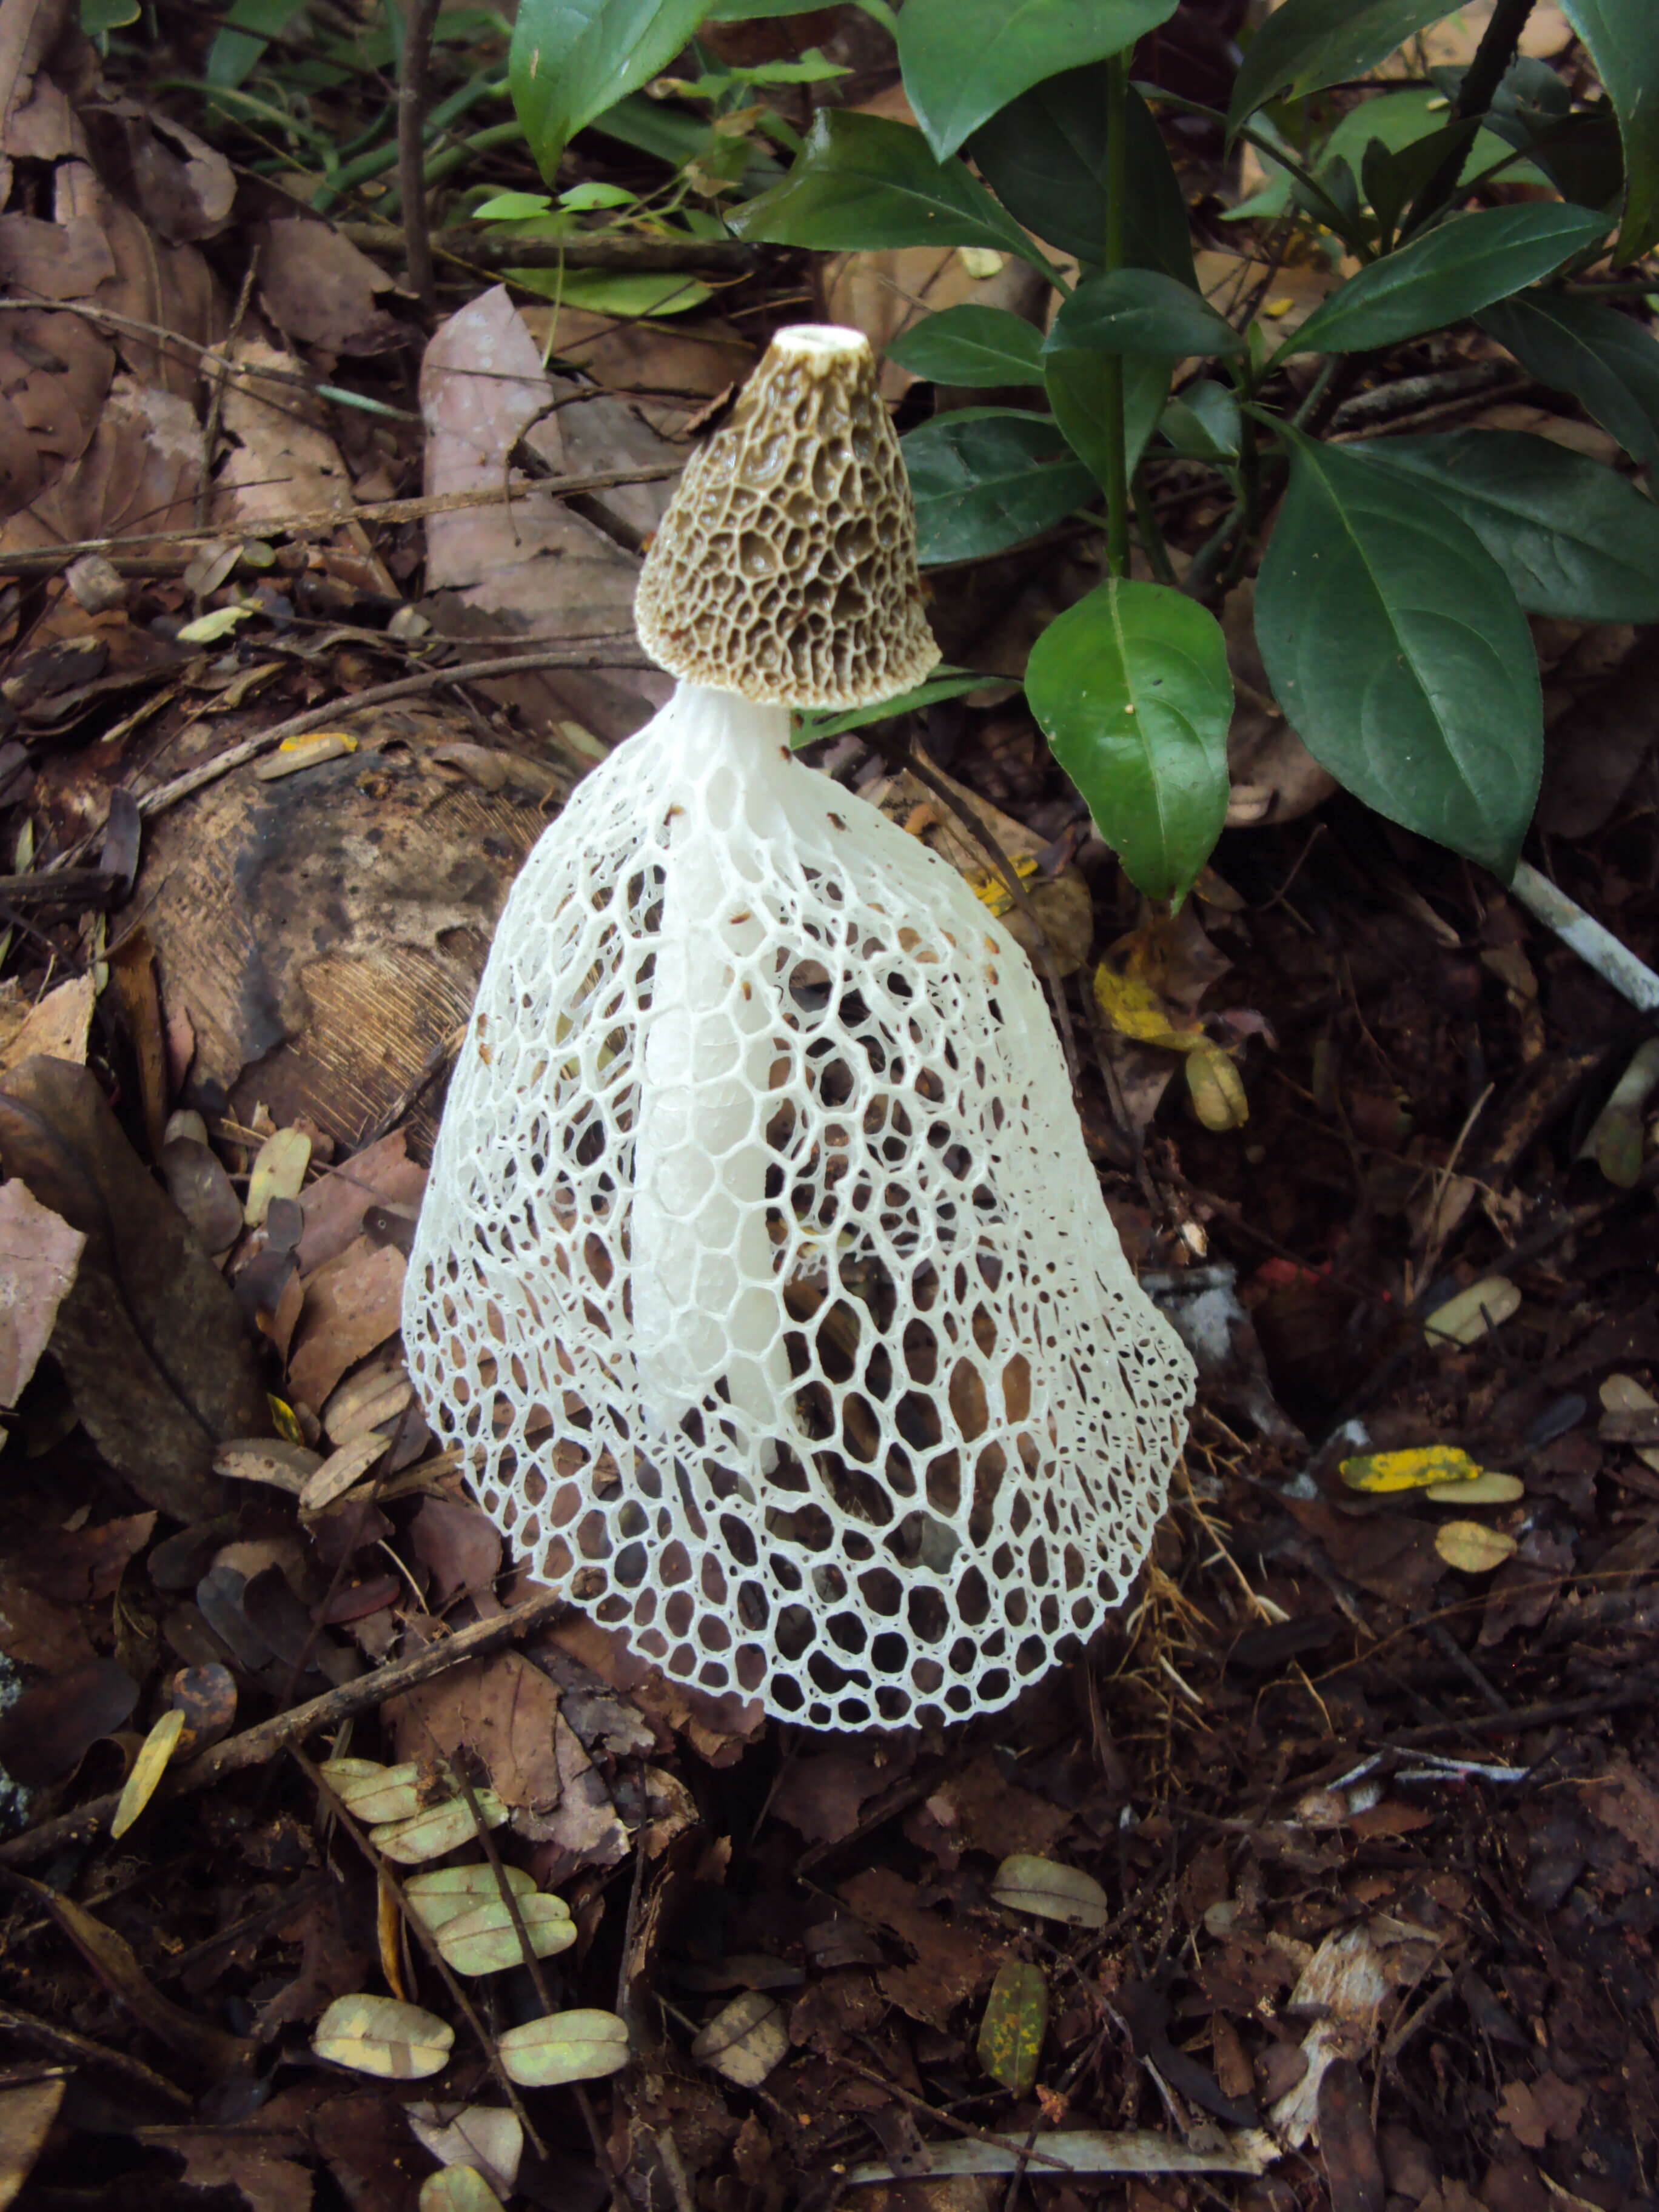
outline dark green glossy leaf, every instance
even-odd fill
[[[1385,438],[1358,442],[1346,450],[1367,461],[1407,475],[1460,516],[1504,569],[1525,611],[1577,621],[1659,623],[1659,507],[1613,471],[1552,441],[1522,434],[1467,430],[1413,438]]]
[[[782,182],[734,213],[730,226],[740,237],[818,250],[859,251],[921,245],[987,246],[1030,259],[1036,258],[1023,232],[960,161],[935,161],[920,131],[907,125],[845,110],[821,110],[802,154]]]
[[[1659,468],[1659,343],[1646,326],[1598,302],[1533,293],[1492,306],[1479,317],[1481,325],[1543,384],[1571,393],[1640,464]]]
[[[1188,387],[1181,398],[1170,401],[1159,419],[1158,428],[1176,451],[1185,458],[1209,461],[1229,461],[1237,457],[1243,434],[1238,398],[1230,386],[1206,379]]]
[[[902,333],[884,348],[887,357],[914,374],[939,384],[991,386],[1042,383],[1042,333],[1032,325],[1008,310],[963,305],[932,313]]]
[[[1103,489],[1108,480],[1109,410],[1104,356],[1080,349],[1048,354],[1044,358],[1045,384],[1050,405],[1066,438]],[[1127,466],[1132,472],[1157,424],[1168,392],[1171,365],[1166,359],[1126,357],[1123,362],[1124,380],[1123,404]]]
[[[988,122],[975,136],[968,150],[991,188],[1018,222],[1061,251],[1097,265],[1104,259],[1107,144],[1107,68],[1072,69],[1039,83]],[[1182,188],[1158,124],[1138,92],[1130,90],[1125,128],[1128,185],[1126,215],[1126,258],[1134,265],[1155,269],[1195,285],[1188,220]]]
[[[1012,409],[970,409],[940,416],[909,433],[901,441],[916,508],[919,555],[925,566],[1003,550],[1053,526],[1095,495],[1095,481],[1071,449],[1052,417]]]
[[[1632,262],[1659,240],[1659,25],[1652,0],[1562,0],[1562,10],[1588,49],[1618,118],[1625,154],[1626,204],[1613,258]]]
[[[1546,274],[1605,233],[1606,224],[1601,216],[1558,204],[1533,203],[1457,216],[1363,270],[1333,295],[1288,340],[1282,352],[1365,350],[1391,344],[1468,317]]]
[[[930,144],[940,160],[955,151],[981,125],[1030,87],[1061,71],[1117,54],[1173,15],[1177,0],[908,0],[899,18],[898,50],[905,90]]]
[[[797,712],[791,743],[798,750],[819,740],[959,697],[996,679],[977,672],[952,670],[938,672],[909,691],[881,702],[872,702],[842,711]]]
[[[708,8],[704,20],[713,23],[775,19],[810,12],[821,4],[821,0],[714,0],[714,4]]]
[[[509,81],[514,106],[532,152],[545,178],[553,179],[563,147],[576,131],[661,71],[691,36],[705,11],[707,0],[521,0],[509,53]]]
[[[1045,344],[1045,353],[1082,350],[1174,360],[1243,349],[1244,341],[1197,293],[1158,271],[1126,267],[1085,280],[1061,307]]]
[[[1348,77],[1366,76],[1416,32],[1454,10],[1456,0],[1285,0],[1285,4],[1266,20],[1247,48],[1230,111],[1230,124],[1235,128],[1257,109],[1285,93],[1300,96]]]
[[[1255,599],[1255,635],[1273,690],[1297,733],[1338,781],[1379,812],[1510,878],[1535,799],[1541,765],[1541,699],[1531,635],[1509,580],[1471,529],[1415,483],[1339,447],[1323,447],[1287,429],[1292,455],[1291,481],[1261,568]]]
[[[1050,623],[1030,652],[1026,678],[1028,701],[1060,763],[1087,802],[1100,835],[1118,854],[1129,878],[1146,895],[1180,902],[1200,873],[1224,826],[1229,789],[1225,743],[1234,696],[1224,635],[1214,617],[1194,600],[1163,585],[1112,578]]]

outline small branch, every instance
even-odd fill
[[[504,504],[544,493],[562,497],[586,495],[630,484],[665,480],[680,474],[684,464],[675,460],[640,468],[598,471],[520,485],[481,485],[474,489],[418,497],[363,502],[349,507],[325,509],[241,523],[228,522],[215,529],[142,532],[0,554],[0,575],[53,573],[86,554],[114,556],[146,544],[190,547],[240,539],[264,541],[285,536],[313,537],[350,525],[371,522],[398,524],[423,520],[432,515]]]
[[[1504,76],[1514,59],[1522,30],[1532,10],[1534,0],[1498,0],[1460,87],[1452,117],[1453,123],[1473,121],[1485,116]],[[1469,139],[1459,137],[1421,190],[1400,230],[1401,242],[1408,240],[1446,206],[1455,192],[1468,155]]]
[[[209,1750],[181,1770],[157,1796],[167,1801],[208,1788],[226,1775],[259,1765],[317,1731],[331,1729],[391,1698],[492,1649],[559,1613],[566,1601],[562,1593],[544,1589],[494,1619],[480,1621],[402,1660],[390,1663],[239,1734]],[[108,1825],[119,1802],[119,1793],[110,1792],[0,1844],[0,1866],[27,1863],[72,1843],[88,1840]]]
[[[1659,975],[1555,885],[1524,860],[1518,864],[1509,890],[1528,909],[1627,1001],[1649,1015],[1659,1014]]]
[[[511,237],[497,225],[459,225],[442,228],[430,243],[436,255],[480,269],[567,267],[651,273],[702,269],[738,274],[753,270],[761,258],[757,248],[740,240],[650,237],[621,233],[579,234],[561,239]],[[404,234],[391,225],[372,222],[347,222],[336,226],[343,236],[365,252],[394,256],[404,252]]]
[[[562,667],[648,667],[653,665],[640,651],[629,655],[619,650],[595,653],[548,646],[537,651],[428,670],[329,702],[228,748],[225,751],[138,798],[139,813],[147,817],[161,813],[189,794],[292,738],[321,729],[346,717],[447,685]]]
[[[406,279],[425,313],[431,313],[435,302],[435,287],[430,239],[425,171],[424,125],[431,40],[441,0],[403,0],[404,33],[398,74],[398,157]]]

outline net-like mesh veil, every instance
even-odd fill
[[[1050,1018],[1025,956],[947,865],[866,804],[788,757],[788,712],[689,685],[586,780],[529,859],[503,915],[453,1083],[408,1278],[404,1320],[411,1374],[491,1517],[534,1569],[674,1676],[823,1728],[957,1717],[1004,1705],[1126,1594],[1163,1507],[1193,1388],[1188,1356],[1131,1277],[1089,1161]]]

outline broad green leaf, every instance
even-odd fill
[[[707,0],[520,0],[509,52],[508,76],[514,104],[530,149],[544,176],[552,180],[565,146],[574,133],[663,70],[691,36],[705,11]]]
[[[436,1938],[443,1957],[457,1973],[475,1976],[505,1971],[522,1962],[523,1946],[506,1900],[499,1895],[468,1905],[466,1910],[445,1921]],[[576,1927],[562,1899],[540,1893],[520,1896],[517,1901],[525,1931],[536,1957],[553,1956],[569,1948],[576,1940]]]
[[[628,2063],[630,2056],[627,2027],[617,2014],[605,2010],[577,2008],[531,2021],[502,2033],[497,2044],[503,2067],[510,2079],[523,2087],[543,2087],[609,2075]]]
[[[726,22],[769,20],[810,12],[822,4],[822,0],[714,0],[714,4],[708,9],[704,20],[712,22]]]
[[[80,0],[80,24],[82,31],[89,38],[102,39],[112,30],[127,26],[138,19],[141,12],[139,0]],[[255,58],[260,45],[255,43]]]
[[[776,1998],[762,1990],[748,1990],[732,1999],[700,2031],[691,2044],[691,2056],[738,2086],[756,2089],[788,2053],[789,2035],[783,2011]]]
[[[1009,1960],[998,1969],[988,1996],[976,2045],[977,2057],[986,2074],[1016,2097],[1026,2097],[1036,2081],[1048,2021],[1048,2004],[1047,1984],[1039,1967],[1027,1961]]]
[[[954,152],[981,125],[1034,85],[1062,71],[1115,55],[1173,15],[1177,0],[907,0],[898,23],[898,51],[905,91],[931,146],[940,159]]]
[[[1366,76],[1415,33],[1454,10],[1457,0],[1285,0],[1285,4],[1266,20],[1248,46],[1236,83],[1229,118],[1234,129],[1256,110],[1282,94],[1304,95],[1344,79]]]
[[[797,750],[814,742],[961,696],[995,679],[972,671],[946,670],[909,691],[888,699],[837,712],[797,712],[791,743]]]
[[[916,509],[919,556],[924,567],[1005,550],[1053,526],[1094,495],[1096,484],[1050,416],[1012,409],[969,409],[936,417],[905,435],[902,443]]]
[[[1489,307],[1479,318],[1481,325],[1543,384],[1571,392],[1640,465],[1659,469],[1659,343],[1644,325],[1599,302],[1532,293]]]
[[[1069,350],[1044,356],[1045,383],[1051,408],[1066,439],[1103,489],[1107,480],[1109,404],[1105,386],[1104,356],[1096,352]],[[1127,469],[1132,472],[1155,428],[1168,393],[1172,363],[1164,358],[1129,356],[1124,359],[1124,411]]]
[[[629,272],[592,270],[556,270],[516,268],[503,272],[520,287],[569,307],[619,317],[663,316],[680,313],[701,305],[711,296],[709,287],[684,272]]]
[[[414,2005],[391,1998],[366,1993],[340,1996],[328,2006],[313,2033],[311,2046],[317,2056],[353,2070],[389,2079],[417,2079],[439,2072],[448,2063],[455,2032],[448,2023]]]
[[[960,161],[935,161],[921,132],[908,125],[844,110],[821,110],[801,155],[783,181],[733,213],[730,226],[740,237],[811,249],[854,251],[912,246],[981,246],[1033,259],[1033,251],[1024,233]]]
[[[1181,398],[1170,401],[1159,418],[1158,429],[1183,458],[1224,463],[1238,457],[1243,428],[1237,397],[1230,386],[1206,379],[1188,387]]]
[[[1431,168],[1447,138],[1445,100],[1431,84],[1370,96],[1351,109],[1338,122],[1312,163],[1316,176],[1329,161],[1344,158],[1356,174],[1366,175],[1368,157],[1378,147],[1391,155],[1419,154]],[[1267,185],[1246,203],[1227,211],[1227,221],[1249,217],[1261,220],[1284,214],[1291,204],[1294,184],[1289,172],[1263,154],[1260,155],[1270,174]],[[1501,161],[1513,149],[1505,139],[1484,128],[1476,132],[1463,165],[1462,174],[1468,178]],[[1503,173],[1508,181],[1548,182],[1527,163],[1518,162]]]
[[[1342,784],[1379,812],[1490,867],[1507,881],[1535,800],[1541,766],[1541,697],[1531,635],[1508,580],[1471,530],[1451,512],[1391,471],[1285,429],[1291,449],[1291,481],[1261,568],[1255,599],[1255,635],[1275,696],[1308,749]]]
[[[1624,149],[1626,179],[1624,216],[1613,256],[1616,262],[1634,262],[1659,240],[1659,30],[1652,0],[1562,0],[1562,10],[1586,46],[1617,116]]]
[[[1003,309],[963,305],[929,314],[891,341],[885,349],[886,356],[912,374],[944,385],[993,386],[1042,383],[1042,333],[1022,317]]]
[[[489,1899],[500,1897],[500,1886],[494,1869],[486,1862],[430,1869],[407,1878],[404,1887],[404,1897],[428,1931],[435,1932]],[[521,1898],[534,1893],[533,1878],[521,1869],[504,1867],[509,1887]]]
[[[983,125],[968,147],[975,165],[1004,205],[1024,227],[1083,263],[1098,264],[1104,259],[1107,158],[1107,68],[1098,64],[1066,70],[1036,85]],[[1133,265],[1158,269],[1188,284],[1195,284],[1188,218],[1182,187],[1158,124],[1139,92],[1130,89],[1127,109],[1127,204],[1126,210],[1126,258]]]
[[[112,1838],[119,1838],[134,1825],[155,1793],[173,1756],[186,1722],[183,1710],[175,1708],[164,1712],[149,1729],[125,1784],[110,1829]]]
[[[222,17],[209,52],[204,71],[207,82],[216,88],[234,88],[241,84],[262,59],[270,40],[280,36],[303,6],[305,0],[236,0]],[[112,13],[110,0],[101,0],[101,11],[108,21],[129,22],[139,14],[137,5],[129,5],[125,13]],[[82,0],[82,27],[91,27],[86,24],[88,0]]]
[[[1526,611],[1578,621],[1659,623],[1659,507],[1613,471],[1548,439],[1522,434],[1468,430],[1434,435],[1362,441],[1346,449],[1366,461],[1413,477],[1468,524],[1505,573]]]
[[[1225,741],[1234,700],[1224,639],[1215,617],[1192,599],[1163,585],[1113,578],[1051,622],[1031,651],[1026,673],[1027,700],[1057,760],[1085,799],[1102,837],[1119,855],[1131,880],[1147,896],[1180,902],[1209,857],[1224,823],[1229,790]]]
[[[1097,1881],[1072,1867],[1030,1854],[1015,1854],[1003,1860],[991,1882],[990,1894],[994,1901],[1010,1909],[1082,1927],[1097,1929],[1105,1926],[1108,1916],[1106,1895]]]
[[[1280,349],[1284,356],[1304,351],[1344,352],[1382,348],[1470,316],[1548,272],[1605,233],[1606,222],[1596,214],[1555,203],[1533,203],[1459,215],[1359,271],[1311,314]]]
[[[1243,349],[1244,341],[1197,293],[1159,271],[1126,267],[1083,281],[1060,307],[1044,346],[1045,354],[1079,349],[1109,354],[1158,357],[1170,361]]]

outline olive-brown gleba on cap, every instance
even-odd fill
[[[884,700],[919,684],[940,657],[925,617],[916,560],[914,511],[899,446],[877,389],[871,347],[860,331],[806,324],[779,332],[723,427],[690,461],[644,565],[635,605],[638,636],[650,657],[682,680],[735,693],[756,703],[841,708]]]

